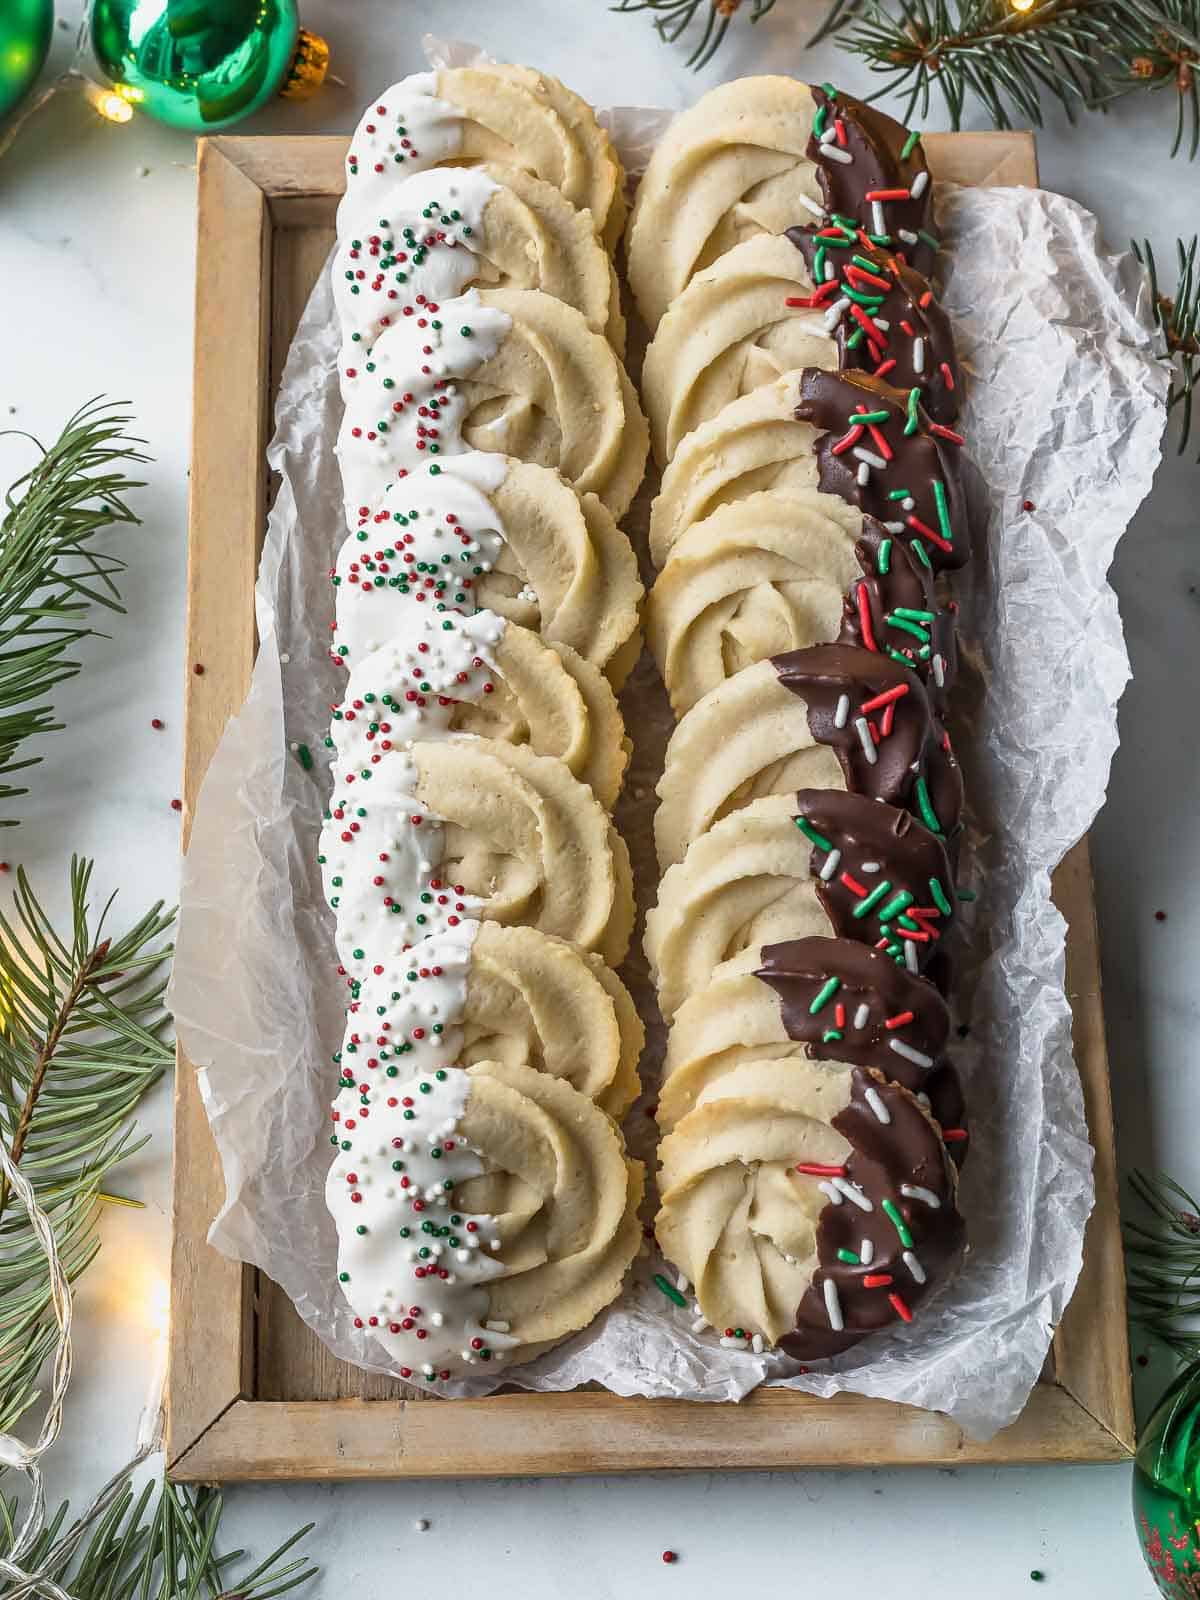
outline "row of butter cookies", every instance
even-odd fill
[[[928,364],[949,347],[917,330],[941,318],[925,279],[929,180],[916,137],[834,93],[772,78],[724,86],[677,122],[652,160],[630,225],[630,271],[640,305],[655,329],[643,389],[665,481],[652,521],[652,557],[661,570],[649,602],[649,635],[681,723],[668,749],[656,833],[666,874],[647,924],[646,949],[672,1029],[658,1118],[664,1130],[659,1241],[696,1287],[698,1313],[736,1345],[778,1345],[807,1359],[835,1353],[883,1323],[905,1320],[962,1249],[943,1119],[963,1120],[956,1078],[938,1054],[945,1037],[945,1003],[921,973],[953,914],[952,862],[945,845],[958,827],[962,784],[939,719],[954,664],[953,627],[933,588],[932,548],[959,560],[967,527],[952,431],[926,413],[923,396],[955,392],[956,368],[927,385]]]
[[[329,733],[337,762],[320,852],[342,971],[350,990],[327,1198],[339,1233],[339,1278],[357,1317],[408,1376],[444,1382],[480,1363],[525,1360],[584,1325],[615,1296],[639,1239],[640,1167],[626,1158],[615,1124],[636,1094],[642,1025],[610,963],[622,959],[633,920],[628,855],[609,818],[629,753],[614,693],[637,654],[639,585],[631,549],[614,524],[636,487],[645,454],[645,426],[616,354],[624,338],[612,270],[594,226],[620,227],[619,168],[589,109],[560,85],[518,68],[485,68],[406,80],[366,113],[350,152],[334,281],[344,340],[339,372],[347,409],[339,445],[351,529],[331,574],[335,591],[334,657],[350,674]]]

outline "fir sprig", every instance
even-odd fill
[[[1200,1356],[1200,1263],[1200,1204],[1179,1184],[1165,1175],[1150,1176],[1134,1171],[1129,1185],[1147,1213],[1146,1221],[1126,1221],[1128,1288],[1132,1317],[1184,1360]]]
[[[121,935],[105,933],[111,898],[94,921],[89,904],[92,862],[72,858],[69,887],[70,932],[60,934],[35,895],[23,870],[17,873],[11,917],[0,913],[0,1137],[31,1184],[52,1225],[67,1276],[73,1281],[92,1260],[98,1247],[93,1225],[104,1176],[142,1144],[128,1126],[132,1113],[169,1064],[162,967],[171,952],[161,942],[173,919],[158,903]],[[5,1186],[0,1183],[0,1431],[7,1431],[36,1398],[38,1370],[55,1343],[49,1271],[23,1209],[9,1205]]]
[[[296,1532],[248,1573],[232,1570],[246,1559],[243,1550],[218,1555],[216,1544],[223,1507],[221,1494],[214,1489],[186,1490],[164,1481],[157,1489],[150,1483],[136,1496],[128,1480],[90,1532],[85,1522],[70,1523],[68,1505],[62,1504],[21,1562],[26,1571],[42,1573],[68,1591],[74,1600],[198,1600],[202,1597],[219,1597],[223,1600],[271,1600],[310,1580],[318,1570],[303,1557],[285,1563],[283,1558],[311,1531],[311,1523]],[[0,1557],[11,1551],[16,1521],[16,1503],[0,1497]],[[0,1600],[15,1592],[13,1586],[0,1580]]]
[[[1154,253],[1149,241],[1133,245],[1134,253],[1147,270],[1155,320],[1159,334],[1161,354],[1173,364],[1172,378],[1167,400],[1168,412],[1176,414],[1179,424],[1178,452],[1182,454],[1187,448],[1191,432],[1194,398],[1200,382],[1200,234],[1187,243],[1179,239],[1176,244],[1177,280],[1173,295],[1163,294]]]
[[[130,418],[101,400],[93,400],[72,417],[55,443],[43,451],[40,460],[8,489],[0,531],[0,803],[28,792],[4,780],[42,759],[22,753],[28,739],[63,727],[46,697],[81,669],[71,651],[95,630],[87,622],[93,607],[123,611],[115,579],[126,564],[110,552],[95,549],[96,537],[116,525],[138,523],[124,497],[143,484],[129,476],[129,467],[147,461],[126,431]],[[0,814],[0,825],[11,825],[17,818]]]
[[[621,12],[651,11],[655,13],[654,26],[666,43],[675,43],[699,14],[701,20],[700,35],[686,64],[698,70],[709,62],[723,43],[733,18],[741,8],[742,0],[622,0],[612,9]],[[754,24],[772,10],[777,0],[751,0],[746,13]]]

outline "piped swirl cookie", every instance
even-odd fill
[[[782,1072],[777,1061],[746,1062],[710,1084],[662,1144],[661,1203],[655,1227],[664,1249],[690,1279],[704,1318],[744,1348],[756,1339],[805,1361],[837,1354],[876,1330],[911,1321],[923,1300],[936,1289],[960,1257],[966,1234],[956,1204],[956,1177],[936,1124],[912,1093],[867,1067],[845,1068],[796,1058]]]
[[[921,139],[875,108],[821,85],[818,89],[779,75],[741,78],[710,91],[672,123],[654,153],[639,187],[627,234],[629,276],[640,311],[651,329],[697,273],[757,234],[779,235],[815,219],[822,228],[842,220],[863,233],[865,242],[889,246],[926,273],[939,244],[927,227],[932,195]]]
[[[410,75],[386,91],[362,115],[346,156],[346,193],[339,209],[339,234],[347,231],[342,222],[386,206],[397,177],[439,166],[472,167],[491,162],[528,171],[549,184],[576,208],[588,211],[597,232],[611,251],[624,224],[623,172],[611,141],[589,105],[556,79],[523,66],[482,62],[476,66]]]
[[[531,1067],[568,1082],[616,1120],[624,1116],[638,1091],[637,1066],[645,1034],[632,999],[618,977],[596,956],[531,927],[506,927],[490,922],[465,921],[392,956],[354,984],[339,1065],[356,1080],[386,1079],[490,1060]]]
[[[325,1191],[338,1234],[338,1278],[357,1322],[387,1352],[400,1376],[433,1385],[530,1359],[587,1325],[616,1297],[642,1238],[637,1213],[643,1190],[643,1169],[626,1155],[615,1124],[579,1090],[528,1065],[483,1061],[466,1070],[440,1068],[408,1080],[361,1084],[349,1073],[333,1107],[335,1156]]]
[[[385,196],[376,189],[355,212],[343,206],[330,280],[345,342],[364,354],[386,328],[404,316],[418,316],[473,287],[538,289],[577,308],[593,331],[604,334],[622,355],[626,332],[612,263],[595,234],[590,213],[577,211],[555,186],[516,167],[484,166],[414,173],[390,183]]]
[[[404,318],[385,329],[363,358],[352,352],[339,363],[345,410],[337,445],[348,517],[355,522],[362,507],[375,506],[386,487],[423,463],[477,449],[556,468],[582,496],[594,492],[617,519],[624,514],[642,478],[648,446],[648,429],[631,382],[606,339],[592,331],[576,309],[534,288],[473,290],[438,305],[438,314]]]

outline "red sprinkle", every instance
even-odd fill
[[[675,1564],[678,1560],[678,1553],[670,1549],[662,1551],[662,1561],[666,1564]]]
[[[863,713],[868,714],[881,707],[899,699],[909,692],[909,685],[901,684],[880,693],[869,700],[862,703],[859,710]]]
[[[150,726],[155,730],[162,730],[165,726],[164,720],[157,718],[152,718]]]
[[[844,1165],[833,1165],[817,1163],[797,1163],[794,1170],[802,1174],[820,1177],[841,1177],[845,1175],[846,1169]]]
[[[891,189],[880,189],[867,191],[864,197],[868,202],[877,201],[907,200],[911,198],[909,189],[893,188]]]
[[[891,1031],[906,1025],[914,1020],[914,1013],[910,1009],[885,1020],[885,1029]]]
[[[878,654],[878,646],[874,637],[870,614],[867,584],[863,581],[858,584],[857,591],[857,605],[863,642],[866,648]]]
[[[912,1322],[913,1318],[911,1311],[905,1302],[898,1294],[893,1293],[888,1296],[889,1302],[900,1318],[907,1323]]]
[[[868,1274],[862,1279],[863,1287],[868,1288],[887,1287],[895,1281],[890,1274]]]
[[[204,675],[205,669],[204,665],[198,662],[193,665],[193,671],[196,676]]]
[[[171,809],[178,812],[182,810],[182,802],[180,798],[175,798],[170,801]]]
[[[1031,512],[1036,509],[1035,504],[1029,500],[1024,500],[1022,503],[1022,509],[1026,512]]]

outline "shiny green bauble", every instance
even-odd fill
[[[1147,1564],[1165,1600],[1197,1600],[1200,1595],[1200,1364],[1188,1367],[1166,1392],[1142,1433],[1135,1460],[1133,1483],[1133,1503],[1135,1526]]]
[[[97,63],[119,93],[136,108],[173,127],[199,133],[222,129],[250,115],[284,86],[295,57],[299,31],[297,0],[93,0],[90,13],[91,42]]]
[[[24,98],[36,80],[48,53],[54,17],[53,0],[0,0],[0,120],[4,119]]]

